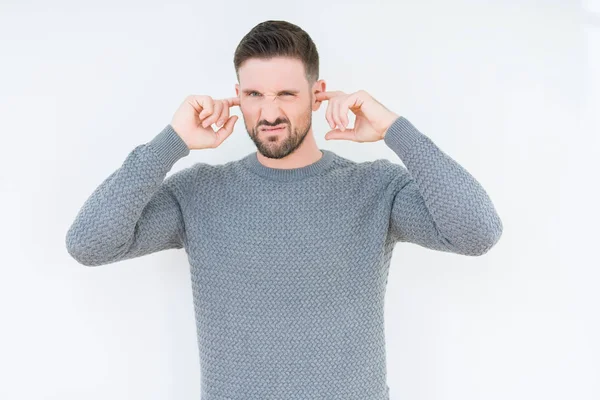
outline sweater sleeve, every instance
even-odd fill
[[[397,164],[385,159],[381,160],[392,179],[388,191],[393,198],[390,222],[390,232],[394,241],[411,242],[427,248],[464,255],[475,256],[483,255],[497,243],[503,230],[502,222],[485,190],[470,173],[435,145],[430,138],[422,133],[404,117],[398,117],[389,128],[384,137],[384,141],[399,157],[406,167]]]
[[[96,266],[145,255],[162,250],[184,247],[185,233],[180,201],[176,195],[192,168],[187,168],[172,175],[165,179],[166,174],[179,159],[189,154],[189,148],[169,124],[150,141],[136,147],[130,152],[121,166],[104,180],[93,192],[80,209],[66,235],[66,247],[69,254],[80,263],[87,266]]]

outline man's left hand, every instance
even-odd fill
[[[399,116],[388,109],[370,95],[365,90],[360,90],[354,93],[349,94],[339,91],[320,92],[316,93],[316,100],[321,101],[328,100],[328,106],[326,112],[326,119],[333,130],[326,133],[325,140],[336,139],[349,140],[357,142],[372,142],[380,140],[384,138],[386,132],[391,125]],[[356,115],[354,127],[350,128],[346,128],[349,123],[348,116],[348,111],[352,112]]]

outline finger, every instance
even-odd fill
[[[208,115],[212,114],[213,110],[213,99],[205,96],[194,96],[194,98],[193,99],[202,110],[199,115],[200,120],[204,119]]]
[[[226,139],[230,136],[233,131],[234,126],[237,120],[238,120],[238,116],[234,115],[233,114],[226,122],[223,127],[222,127],[216,132],[218,145],[219,145]]]
[[[344,102],[348,109],[355,109],[360,108],[364,101],[364,99],[360,97],[362,96],[360,91],[352,94],[347,98]]]
[[[332,116],[333,106],[334,102],[329,102],[326,111],[326,119],[328,122],[331,128],[334,129],[335,127],[335,123]]]
[[[315,95],[315,99],[318,101],[322,101],[329,100],[330,96],[329,95],[327,92],[317,92]]]
[[[213,113],[204,120],[202,124],[205,128],[211,125],[216,122],[220,115],[223,107],[223,103],[220,101],[215,101],[213,105]]]
[[[343,131],[344,129],[342,122],[340,118],[340,102],[336,101],[333,106],[332,115],[335,122],[336,127],[341,130]]]
[[[342,123],[342,125],[344,129],[349,125],[348,112],[349,114],[349,103],[347,99],[346,101],[342,102],[340,102],[339,112],[339,116]]]
[[[237,97],[233,97],[226,99],[227,103],[229,107],[235,106],[239,106],[240,104],[240,102],[239,97],[235,96]]]
[[[344,93],[340,91],[326,91],[324,92],[317,92],[316,95],[316,100],[320,100],[321,101],[325,100],[329,100],[334,97],[341,95],[345,94]]]
[[[228,105],[227,100],[222,100],[223,105],[222,110],[220,115],[217,121],[217,127],[221,127],[229,117],[229,109]]]

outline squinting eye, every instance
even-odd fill
[[[289,92],[283,92],[282,95],[289,96],[293,96],[293,94]],[[250,92],[249,95],[251,97],[257,97],[252,95],[255,95],[253,94],[261,95],[257,92]]]

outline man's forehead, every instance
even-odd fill
[[[284,90],[302,90],[306,85],[306,79],[303,68],[298,68],[298,66],[286,60],[280,60],[271,62],[262,60],[254,60],[254,58],[241,67],[239,72],[240,86],[241,90],[254,89],[261,92],[265,91],[276,92]]]
[[[245,76],[240,78],[240,88],[244,90],[247,89],[254,89],[258,91],[270,91],[293,90],[301,90],[306,85],[306,81],[283,74],[272,74],[269,76],[263,74],[255,76]]]
[[[240,90],[244,92],[250,92],[255,91],[261,93],[278,93],[283,92],[300,93],[302,89],[297,86],[299,85],[272,85],[262,84],[246,85],[240,84]]]

